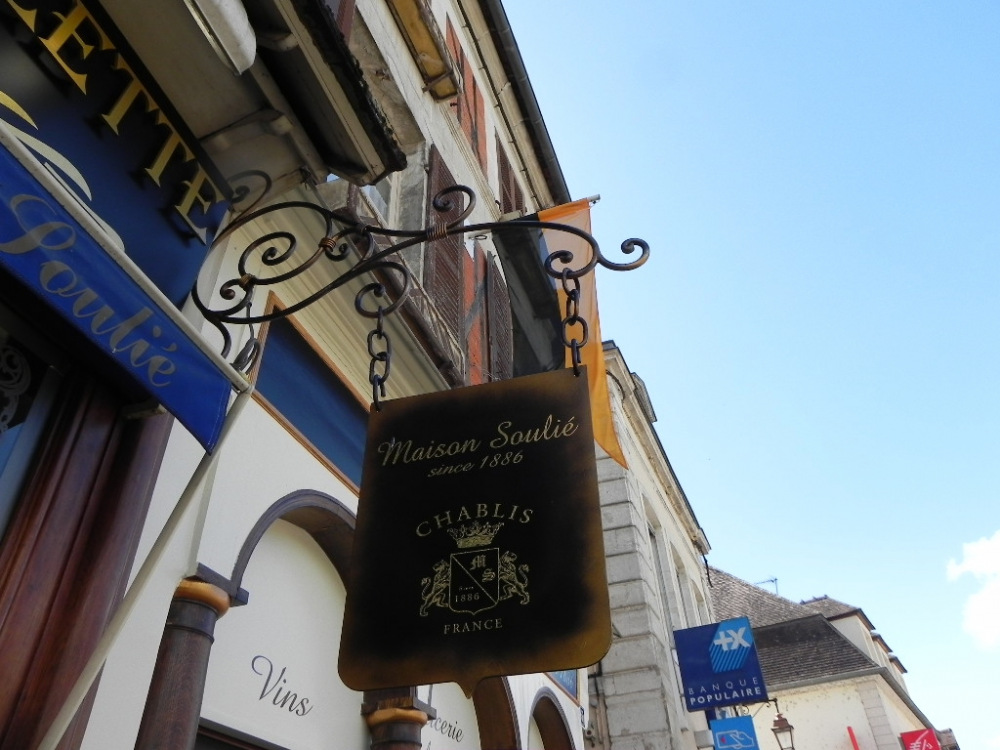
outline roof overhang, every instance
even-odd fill
[[[403,36],[412,57],[423,79],[426,89],[438,101],[456,97],[461,87],[461,80],[445,44],[444,39],[431,11],[425,0],[386,0],[395,22]]]
[[[268,37],[279,40],[276,44],[261,44],[259,54],[292,106],[318,152],[331,171],[357,184],[371,184],[387,174],[405,168],[406,160],[393,135],[390,125],[377,105],[365,81],[361,67],[349,50],[347,41],[338,27],[334,10],[326,0],[250,0],[250,14],[255,24],[267,24]]]
[[[524,118],[524,123],[540,163],[541,169],[554,205],[569,203],[572,199],[528,75],[525,65],[501,0],[479,0],[479,4],[506,75],[511,84],[513,93]]]
[[[128,0],[99,0],[191,130],[227,176],[248,170],[266,173],[277,188],[306,179],[319,183],[332,173],[358,184],[371,184],[389,172],[404,169],[406,161],[389,124],[368,89],[360,66],[349,50],[330,3],[323,0],[166,0],[157,4],[157,23],[150,23],[146,5]]]

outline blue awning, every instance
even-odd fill
[[[140,273],[125,256],[118,257],[99,240],[99,232],[87,229],[87,213],[65,196],[60,200],[25,165],[31,158],[15,158],[16,146],[0,132],[0,170],[0,264],[120,366],[128,375],[178,419],[209,452],[219,439],[232,389],[244,381],[218,357],[212,356],[186,325],[178,310],[151,285],[139,284]]]

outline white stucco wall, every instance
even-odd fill
[[[210,496],[202,531],[198,533],[199,507],[192,507],[148,582],[132,616],[119,637],[105,668],[83,747],[104,750],[133,747],[167,611],[178,581],[195,572],[196,563],[202,563],[228,578],[247,534],[269,505],[296,489],[312,489],[334,496],[350,508],[356,508],[356,499],[351,491],[256,403],[252,401],[243,411],[229,441],[220,448],[216,466],[199,494]],[[171,437],[139,547],[133,573],[140,567],[204,453],[179,426]]]
[[[860,750],[899,750],[899,733],[924,726],[880,675],[870,675],[846,680],[833,681],[772,693],[772,698],[776,697],[782,714],[793,725],[795,746],[812,750],[854,750],[848,728],[852,729]],[[766,705],[754,715],[754,724],[761,747],[778,748],[770,730],[777,711],[773,705]]]
[[[419,687],[418,698],[431,703],[437,711],[438,718],[427,725],[422,732],[423,750],[479,750],[480,744],[473,701],[465,696],[457,685],[449,683]],[[507,677],[516,713],[521,745],[524,750],[545,750],[531,714],[532,708],[541,696],[555,701],[575,750],[583,750],[581,722],[581,706],[547,675],[538,674]],[[585,670],[580,670],[578,677],[586,684]]]
[[[223,726],[283,746],[319,749],[335,735],[345,748],[366,748],[367,734],[359,715],[360,695],[341,685],[336,669],[344,596],[343,582],[312,539],[298,528],[279,521],[262,539],[249,564],[243,583],[251,598],[248,606],[233,609],[218,621],[202,716]],[[182,526],[120,638],[106,666],[83,747],[87,750],[126,750],[133,747],[169,603],[179,580],[191,573],[189,558],[228,577],[249,530],[275,501],[295,490],[310,489],[332,495],[352,510],[357,508],[353,492],[301,445],[257,403],[250,403],[240,418],[238,428],[223,448],[205,491],[212,494],[196,555],[190,556],[196,513]],[[141,562],[200,457],[200,451],[182,430],[171,440],[140,551]],[[459,738],[440,723],[424,729],[425,750],[479,750],[479,740],[473,704],[456,685],[437,685],[431,697],[441,716],[463,730]],[[511,691],[523,742],[529,742],[530,712],[540,693],[555,699],[576,748],[583,748],[581,705],[545,674],[510,677]],[[278,686],[293,691],[318,708],[302,717],[272,704],[278,690],[261,697],[265,678],[253,671],[255,656],[265,656],[285,681]],[[579,670],[582,705],[586,707],[586,673]],[[260,659],[256,666],[263,671],[268,663]]]
[[[421,737],[423,750],[479,750],[480,744],[474,705],[471,699],[467,698],[456,684],[449,683],[421,687],[418,691],[418,697],[433,706],[437,712],[437,718],[424,727]]]
[[[344,686],[336,672],[346,590],[338,574],[308,532],[280,520],[262,537],[246,570],[242,585],[250,594],[248,605],[230,610],[217,624],[201,715],[215,724],[284,746],[312,750],[328,750],[332,736],[345,748],[365,748],[369,734],[360,713],[361,694]]]

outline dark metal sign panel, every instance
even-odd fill
[[[560,371],[382,403],[382,412],[371,412],[340,656],[340,675],[347,685],[358,690],[454,681],[469,694],[483,677],[586,667],[600,660],[609,648],[611,631],[593,437],[586,376]]]

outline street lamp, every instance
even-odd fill
[[[794,728],[782,714],[778,712],[772,726],[772,731],[781,750],[795,750],[793,740],[793,730]]]

